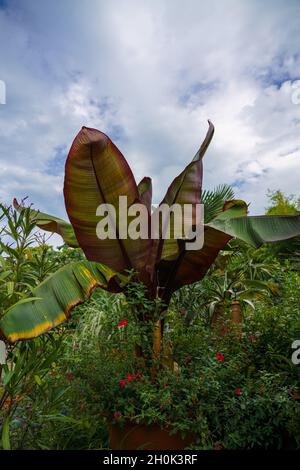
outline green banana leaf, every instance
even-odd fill
[[[181,246],[179,255],[166,258],[162,258],[158,265],[158,269],[160,285],[165,287],[165,292],[164,297],[166,302],[169,301],[171,294],[176,290],[185,285],[201,280],[205,275],[215,260],[219,252],[225,247],[232,237],[230,235],[218,230],[208,224],[204,226],[204,246],[199,250],[186,250],[184,241],[178,241]],[[233,217],[242,216],[247,214],[248,206],[244,201],[238,200],[233,200],[225,202],[222,213],[218,215],[216,219],[224,221]]]
[[[60,269],[55,273],[51,275],[32,291],[34,298],[21,301],[15,304],[8,309],[0,321],[0,337],[9,342],[13,343],[18,340],[31,339],[59,325],[70,317],[70,311],[79,304],[84,302],[86,298],[90,296],[92,292],[97,286],[113,292],[118,292],[122,291],[122,286],[126,281],[126,277],[115,274],[116,272],[103,265],[86,261],[81,261],[76,263],[72,263]]]
[[[246,242],[256,248],[267,242],[275,242],[299,236],[300,232],[300,215],[285,215],[281,216],[277,215],[269,216],[265,215],[261,216],[244,216],[227,219],[222,218],[223,213],[207,225],[229,235],[233,238],[237,238]]]
[[[62,237],[66,245],[73,248],[78,248],[79,246],[78,242],[75,235],[74,230],[71,224],[59,218],[30,208],[26,208],[26,210],[30,211],[30,217],[40,229],[54,233],[56,233]],[[13,203],[14,208],[19,212],[23,209],[23,206],[19,204],[16,198],[14,198]]]
[[[238,200],[234,200],[224,203],[223,212],[205,226],[204,230],[204,245],[201,250],[193,251],[188,251],[184,249],[184,243],[180,244],[183,247],[179,255],[174,259],[162,259],[158,266],[160,278],[160,285],[165,285],[165,296],[166,302],[170,297],[171,293],[184,285],[201,280],[204,276],[220,251],[225,248],[226,244],[233,238],[238,238],[248,243],[257,248],[264,243],[287,239],[300,235],[300,216],[296,215],[284,216],[247,216],[247,205],[244,201]]]

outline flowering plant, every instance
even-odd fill
[[[274,330],[274,341],[265,345],[266,337],[270,342],[271,318],[262,316],[258,308],[254,314],[249,309],[246,322],[241,329],[229,320],[224,320],[225,332],[219,337],[200,314],[189,326],[178,304],[174,301],[170,307],[167,320],[169,327],[162,345],[162,350],[166,351],[171,343],[174,360],[177,365],[175,372],[167,366],[165,356],[151,360],[160,362],[155,379],[151,378],[151,369],[141,356],[135,355],[136,345],[146,350],[151,347],[147,333],[136,320],[136,304],[142,305],[141,311],[144,316],[150,306],[144,300],[139,287],[131,284],[131,294],[125,303],[122,295],[116,297],[96,291],[89,306],[81,306],[78,328],[70,339],[69,359],[57,366],[57,376],[49,379],[57,384],[60,373],[69,388],[66,403],[73,396],[75,420],[85,416],[84,422],[92,423],[92,429],[104,421],[122,426],[129,422],[145,424],[152,423],[186,434],[191,432],[195,434],[194,448],[199,449],[241,449],[257,447],[283,447],[282,438],[295,446],[293,434],[299,435],[300,423],[299,404],[290,396],[290,389],[295,387],[294,377],[281,369],[277,370],[269,352],[265,355],[270,343],[273,355],[278,351],[283,352],[284,343],[275,342],[280,330]],[[288,322],[281,306],[282,312],[277,320]],[[285,330],[286,341],[291,334],[291,328]]]
[[[124,301],[122,297],[112,297],[108,294],[102,294],[101,302],[105,304],[105,315],[101,316],[101,328],[94,329],[98,335],[92,335],[92,329],[87,330],[86,325],[89,320],[83,315],[81,329],[79,325],[75,340],[80,346],[76,350],[76,369],[72,368],[73,374],[91,395],[86,398],[95,404],[99,416],[103,416],[111,423],[123,424],[129,421],[136,423],[154,423],[186,434],[192,432],[204,437],[208,431],[208,421],[205,408],[208,400],[220,399],[220,391],[224,386],[216,386],[215,374],[224,375],[224,381],[231,375],[227,396],[230,399],[238,399],[242,392],[242,383],[238,377],[232,381],[232,366],[225,350],[218,348],[212,344],[213,332],[205,332],[201,323],[190,328],[185,326],[183,317],[174,305],[170,310],[168,318],[169,332],[165,335],[162,347],[162,352],[168,352],[168,347],[172,346],[176,369],[171,369],[167,361],[169,354],[163,354],[159,357],[152,357],[150,363],[145,362],[144,355],[135,354],[138,346],[144,352],[151,351],[152,343],[146,341],[149,337],[147,330],[152,328],[151,322],[145,322],[142,329],[141,323],[136,320],[136,304],[139,303],[139,314],[146,315],[149,308],[153,308],[143,296],[140,285],[130,285],[131,295]],[[87,310],[88,314],[94,315],[94,309],[99,307],[99,302],[95,298],[95,305],[91,304]],[[151,374],[153,364],[158,365],[155,379]],[[67,373],[72,372],[68,366]]]

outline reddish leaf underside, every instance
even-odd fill
[[[107,136],[98,130],[83,127],[72,144],[66,163],[65,172],[64,193],[66,209],[75,232],[78,241],[88,260],[100,262],[109,266],[120,273],[126,269],[133,269],[142,273],[145,268],[145,261],[151,240],[119,239],[119,196],[127,196],[128,207],[139,201],[139,192],[132,172],[127,162],[119,150]],[[105,203],[114,206],[116,210],[116,239],[108,239],[100,240],[96,233],[96,226],[101,218],[95,214],[98,206]],[[127,224],[135,217],[127,217]]]
[[[212,139],[214,132],[214,125],[209,121],[209,128],[205,138],[200,148],[193,159],[181,173],[173,180],[160,204],[166,204],[170,207],[174,204],[179,204],[182,208],[184,204],[193,204],[195,209],[195,205],[201,203],[202,180],[203,174],[203,166],[202,159]],[[152,251],[148,263],[154,272],[156,266],[162,258],[175,257],[173,256],[179,255],[179,249],[177,241],[173,235],[174,233],[171,218],[171,225],[170,229],[171,237],[170,239],[165,239],[161,238],[154,241]],[[192,222],[196,226],[195,213],[193,209],[193,217]]]

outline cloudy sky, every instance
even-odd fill
[[[27,196],[37,209],[65,217],[62,191],[64,164],[71,142],[82,125],[98,128],[109,135],[131,164],[137,180],[146,175],[154,177],[154,203],[159,201],[171,181],[193,157],[207,130],[207,118],[211,119],[216,127],[215,137],[205,157],[204,187],[210,189],[221,183],[233,184],[237,196],[251,203],[251,214],[262,212],[267,204],[266,191],[278,189],[299,195],[300,157],[300,80],[300,0],[267,1],[243,0],[204,1],[197,0],[0,0],[0,79],[6,83],[6,104],[0,104],[0,201],[8,203],[15,195],[19,198]]]

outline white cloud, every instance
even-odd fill
[[[0,105],[0,138],[1,200],[7,202],[14,196],[26,196],[42,210],[64,215],[62,190],[64,157],[74,137],[82,125],[97,127],[110,135],[128,159],[138,180],[146,174],[154,178],[155,203],[162,197],[172,178],[191,160],[206,131],[208,117],[216,126],[215,138],[205,158],[204,184],[209,189],[223,182],[236,185],[237,196],[249,201],[254,212],[262,211],[266,205],[265,194],[268,188],[280,188],[289,193],[299,193],[299,141],[300,105],[292,104],[293,81],[300,77],[300,63],[298,51],[300,36],[299,1],[239,1],[157,0],[151,1],[121,0],[81,2],[77,0],[51,1],[15,0],[5,9],[0,9],[1,79],[5,81],[7,89],[7,105]]]

